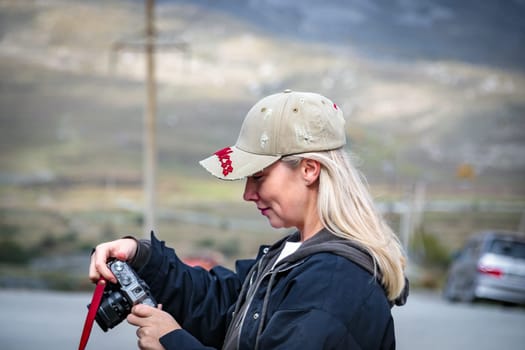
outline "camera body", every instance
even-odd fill
[[[126,262],[115,260],[108,263],[108,266],[118,280],[117,284],[109,283],[107,284],[98,310],[95,319],[100,328],[105,332],[109,329],[114,327],[124,320],[131,311],[132,307],[137,304],[146,304],[157,308],[157,303],[151,294],[149,287]]]

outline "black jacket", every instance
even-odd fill
[[[353,261],[349,242],[338,238],[324,229],[302,245],[297,251],[280,262],[272,269],[273,262],[284,245],[284,240],[297,240],[298,234],[289,236],[270,247],[262,247],[257,259],[237,261],[235,272],[217,266],[209,272],[199,268],[190,267],[182,263],[173,250],[152,236],[150,257],[147,264],[140,269],[139,274],[149,285],[155,297],[165,310],[171,313],[184,329],[171,332],[160,339],[166,350],[179,349],[209,349],[222,347],[231,323],[228,339],[234,338],[233,348],[246,349],[260,349],[395,349],[394,325],[390,310],[391,306],[382,287],[371,273]]]

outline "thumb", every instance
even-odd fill
[[[142,304],[138,304],[132,307],[131,313],[139,317],[150,317],[155,309],[148,305]]]

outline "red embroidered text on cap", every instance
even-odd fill
[[[220,163],[223,170],[222,172],[224,176],[226,176],[233,171],[232,161],[231,160],[229,154],[233,152],[231,148],[230,147],[226,147],[226,148],[220,150],[214,153],[218,158]]]

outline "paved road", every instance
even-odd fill
[[[71,350],[78,349],[79,341],[87,311],[86,305],[91,301],[91,295],[86,293],[56,293],[0,290],[0,349],[5,350],[32,350],[36,349],[49,350]],[[105,334],[95,323],[87,348],[100,350],[111,349],[137,349],[135,333],[135,329],[125,322]]]
[[[405,306],[393,310],[396,327],[397,348],[403,350],[427,349],[454,350],[468,350],[472,349],[479,350],[525,350],[525,308],[504,306],[492,303],[456,304],[449,303],[440,298],[438,294],[432,293],[412,292]]]
[[[507,307],[490,304],[477,304],[473,305],[449,304],[441,300],[437,294],[413,292],[407,304],[401,308],[394,308],[398,346],[400,350],[431,349],[471,349],[482,350],[503,349],[508,350],[525,348],[525,308]],[[4,350],[24,350],[43,349],[66,350],[77,349],[83,323],[87,312],[86,306],[92,295],[85,293],[65,293],[0,290],[0,348]],[[125,322],[106,333],[102,332],[95,324],[87,349],[136,349],[135,329]]]

